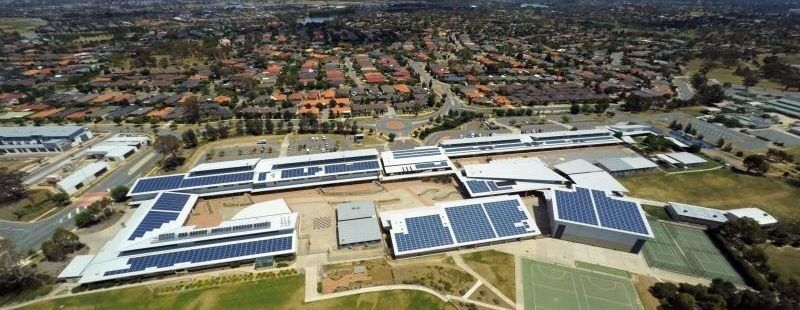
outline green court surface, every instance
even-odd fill
[[[646,241],[643,251],[644,257],[650,266],[666,270],[709,278],[721,278],[739,284],[745,283],[741,277],[711,240],[704,230],[650,219],[649,222],[655,236],[656,240]]]
[[[577,269],[533,260],[523,259],[522,264],[524,287],[524,299],[525,309],[538,310],[626,310],[642,309],[636,292],[629,279],[588,270]]]
[[[630,277],[630,273],[624,270],[598,265],[580,261],[576,261],[575,264],[577,268],[598,272],[603,273],[610,275],[621,277],[626,279]]]

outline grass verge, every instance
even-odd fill
[[[504,294],[512,300],[516,300],[515,277],[515,261],[512,255],[493,250],[476,252],[463,254],[463,259],[469,266]]]
[[[772,270],[778,273],[781,277],[788,278],[794,277],[800,279],[800,263],[800,249],[788,247],[783,247],[779,248],[774,246],[767,246],[764,250],[768,256],[768,264]]]

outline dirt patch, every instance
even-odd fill
[[[386,128],[392,130],[399,130],[405,128],[405,124],[403,122],[397,121],[390,121],[385,124]]]
[[[399,283],[406,284],[413,284],[425,286],[444,293],[456,295],[463,295],[474,285],[475,279],[470,275],[453,264],[447,262],[446,256],[435,256],[434,257],[396,262],[392,265],[392,269],[395,280]]]
[[[649,290],[650,287],[657,282],[654,278],[637,274],[631,274],[631,279],[635,289],[643,306],[644,310],[653,310],[658,309],[660,304],[659,300],[652,295]]]
[[[186,226],[195,226],[198,228],[205,228],[218,226],[223,220],[223,216],[218,205],[209,201],[200,198],[193,208],[186,222]]]
[[[322,293],[325,294],[340,291],[351,290],[366,287],[393,284],[395,283],[391,269],[384,258],[364,261],[345,263],[326,266],[321,284],[322,288]]]
[[[481,285],[469,298],[469,299],[478,301],[498,306],[506,308],[513,308],[512,306],[505,303],[499,296],[488,289],[485,285]]]

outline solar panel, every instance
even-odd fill
[[[114,270],[103,273],[106,276],[120,274],[144,270],[148,268],[164,268],[173,266],[180,263],[197,263],[213,261],[232,258],[290,250],[292,247],[292,236],[278,238],[246,242],[209,247],[159,254],[129,258],[127,262],[129,267],[125,269]]]
[[[173,211],[180,212],[191,196],[189,195],[174,193],[163,193],[156,201],[153,205],[151,209],[160,210]]]
[[[640,213],[637,205],[632,202],[614,199],[608,196],[604,191],[592,190],[592,195],[595,201],[598,215],[602,226],[616,229],[644,234],[648,233],[644,220]]]
[[[408,218],[404,221],[406,222],[407,233],[395,233],[396,248],[400,251],[408,251],[448,245],[453,243],[452,237],[449,231],[443,224],[440,217],[436,215],[423,216]]]
[[[315,175],[320,171],[322,171],[322,168],[315,166],[309,166],[311,167],[298,168],[283,170],[281,172],[281,178],[293,178],[310,176]]]
[[[203,186],[215,184],[220,184],[238,182],[251,181],[253,177],[254,172],[250,171],[251,172],[246,172],[238,173],[217,175],[202,177],[190,178],[184,179],[180,186],[183,188],[190,187]]]
[[[146,233],[153,230],[160,228],[164,224],[175,220],[180,214],[175,212],[160,211],[150,210],[145,216],[136,228],[131,235],[128,240],[133,240],[144,235]]]
[[[183,179],[183,175],[172,175],[170,176],[155,177],[153,178],[139,179],[139,180],[131,193],[138,193],[156,191],[167,190],[179,188]]]
[[[491,189],[485,184],[487,183],[483,181],[479,181],[471,180],[470,181],[466,181],[468,187],[472,193],[482,193],[491,191]]]
[[[258,177],[258,181],[262,181],[266,180],[267,174],[269,173],[265,172],[260,172],[262,173],[259,173]]]
[[[445,209],[450,223],[457,241],[461,243],[494,238],[496,237],[488,218],[480,204],[476,204],[464,206],[450,207]]]
[[[521,205],[517,199],[503,201],[483,203],[483,207],[499,237],[506,237],[515,235],[519,235],[527,233],[526,229],[522,222],[529,219],[525,212],[521,209]]]
[[[439,149],[438,148],[436,149],[432,149],[416,150],[405,152],[399,151],[395,151],[393,152],[393,156],[395,159],[399,159],[415,157],[426,156],[440,155],[441,153]]]
[[[326,174],[338,173],[359,171],[374,169],[378,169],[379,165],[377,161],[362,161],[364,162],[359,162],[336,164],[328,165],[324,166],[325,175]]]
[[[589,190],[584,188],[576,188],[575,192],[557,190],[555,192],[559,218],[570,221],[594,225],[597,225],[596,213],[592,202]]]

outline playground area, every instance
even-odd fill
[[[647,263],[652,267],[687,274],[710,278],[721,278],[737,284],[744,284],[743,280],[712,241],[705,231],[701,229],[675,224],[671,224],[651,219],[650,224],[656,239],[646,242],[643,251]]]
[[[617,272],[606,272],[604,268],[593,268],[579,269],[527,259],[522,259],[522,265],[525,309],[536,310],[565,310],[569,309],[580,310],[605,310],[642,309],[636,292],[629,278]]]

